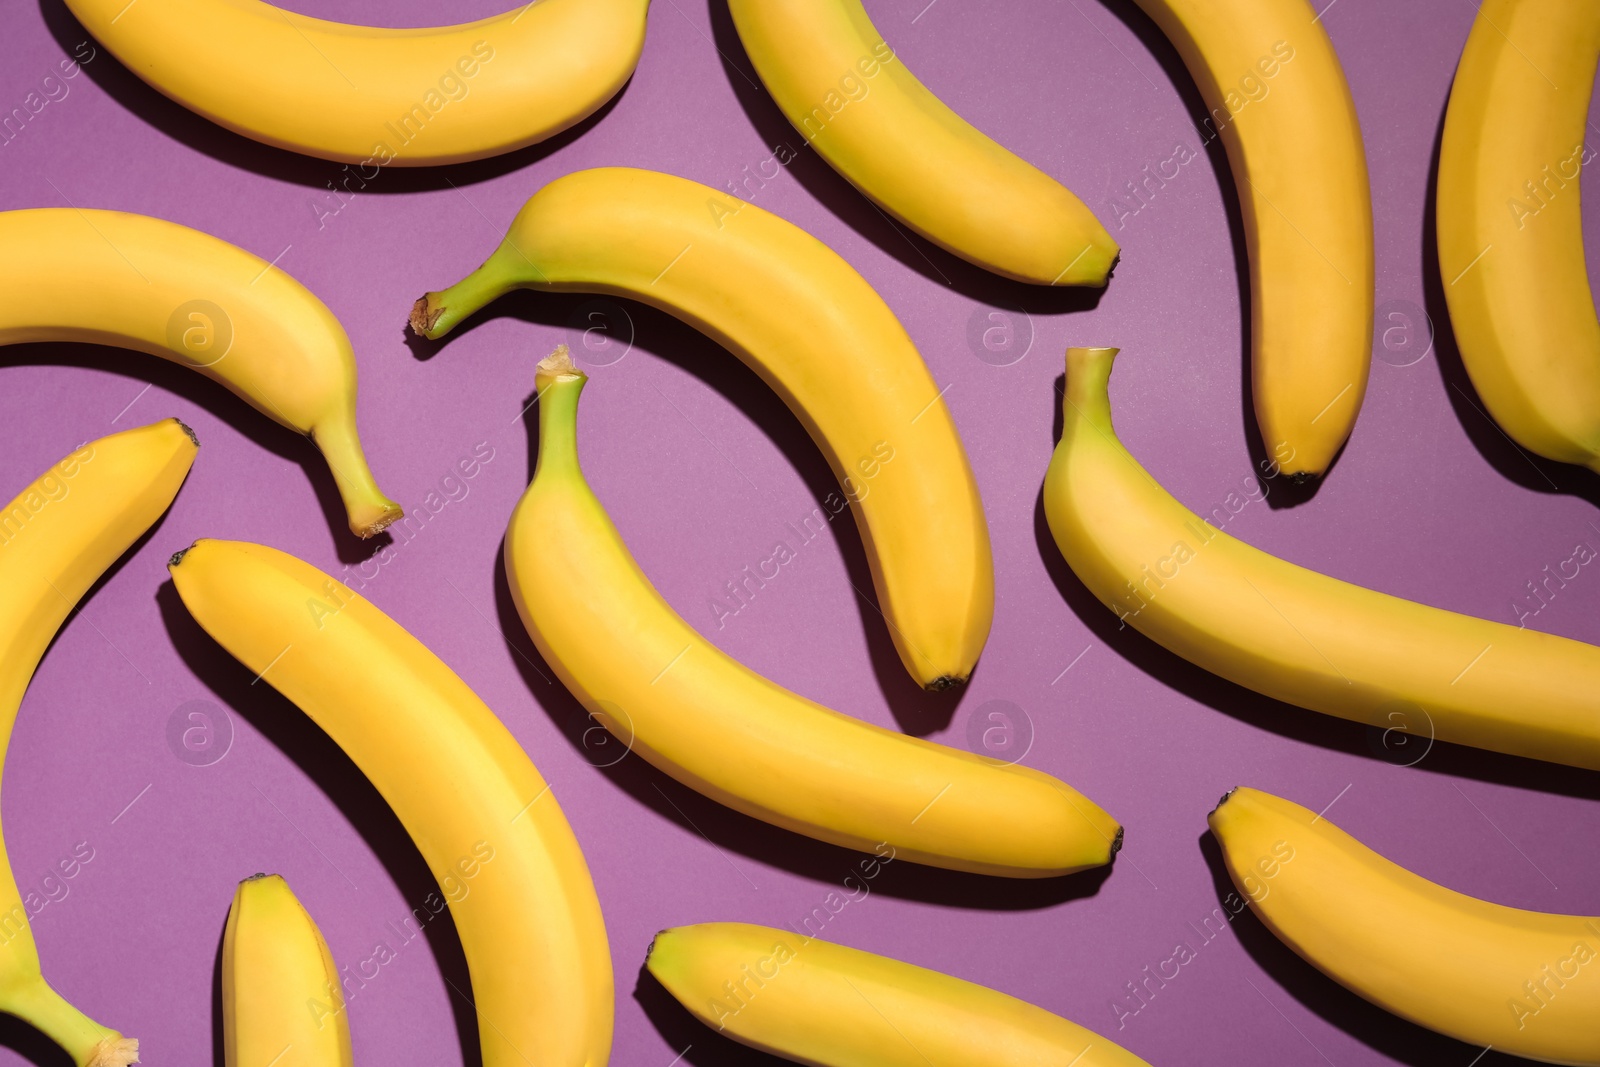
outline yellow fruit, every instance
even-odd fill
[[[519,212],[502,244],[484,264],[461,282],[416,301],[411,328],[432,339],[444,335],[466,317],[512,289],[590,292],[637,298],[694,325],[741,358],[783,397],[825,453],[857,517],[882,611],[906,669],[925,687],[939,689],[967,680],[987,639],[994,611],[992,561],[984,511],[963,447],[942,394],[899,321],[865,280],[822,242],[773,214],[697,183],[647,170],[609,168],[577,172],[544,186]]]
[[[613,1013],[612,968],[599,904],[581,849],[548,785],[504,725],[455,673],[407,631],[354,591],[301,560],[273,548],[241,542],[203,540],[174,556],[168,566],[180,598],[199,624],[232,655],[302,709],[349,755],[394,810],[438,881],[462,941],[478,1015],[483,1067],[604,1067],[610,1051]]]
[[[1600,46],[1600,6],[1584,0],[1486,0],[1481,5],[1455,74],[1439,153],[1436,218],[1440,268],[1452,326],[1465,368],[1493,418],[1516,443],[1547,458],[1600,470],[1600,333],[1586,268],[1580,206],[1580,170],[1594,158],[1586,127]]]
[[[95,582],[167,510],[186,477],[198,448],[191,432],[174,418],[89,442],[55,464],[0,512],[0,754],[9,740],[24,693],[39,662],[64,621]],[[44,981],[25,903],[5,855],[0,850],[0,1010],[31,1023],[67,1051],[76,1067],[121,1067],[138,1061],[138,1042],[89,1020]]]
[[[68,341],[115,345],[166,358],[220,382],[273,420],[312,439],[328,462],[355,533],[365,538],[378,532],[402,514],[375,484],[357,435],[355,421],[356,364],[347,335],[333,314],[315,295],[276,267],[218,238],[164,220],[131,213],[68,208],[0,211],[0,288],[7,296],[0,308],[0,343]]]
[[[319,929],[281,876],[258,874],[240,883],[227,919],[223,941],[221,972],[225,1067],[352,1067],[353,1061],[345,1001],[336,966]]]
[[[492,156],[530,145],[569,128],[599,109],[631,77],[642,47],[649,0],[540,0],[476,22],[423,29],[391,29],[327,22],[254,0],[68,0],[68,6],[90,32],[135,73],[170,98],[228,129],[267,144],[336,161],[362,164],[355,180],[364,184],[384,167],[446,164]]]
[[[913,75],[876,30],[859,0],[729,0],[729,7],[746,52],[777,104],[808,144],[863,193],[921,235],[958,256],[1011,279],[1043,285],[1105,285],[1119,247],[1087,207],[1064,186],[984,135],[944,104]]]
[[[645,965],[664,987],[699,1020],[744,1044],[800,1063],[831,1067],[971,1067],[978,1064],[1054,1067],[1146,1067],[1145,1061],[1098,1034],[1050,1012],[996,990],[893,959],[773,928],[743,923],[714,922],[663,930],[654,939]]]
[[[1346,583],[1286,562],[1230,537],[1168,495],[1128,453],[1113,433],[1107,385],[1116,348],[1068,349],[1063,433],[1046,475],[1043,502],[1051,532],[1069,565],[1094,595],[1124,621],[1178,655],[1229,680],[1283,701],[1387,729],[1600,770],[1600,648],[1552,635],[1444,611]]]
[[[768,822],[830,843],[948,868],[1014,877],[1057,876],[1109,862],[1121,841],[1121,828],[1110,816],[1062,781],[1026,767],[1008,765],[862,722],[812,702],[756,674],[719,650],[677,615],[643,575],[579,470],[576,446],[576,407],[585,379],[562,348],[539,364],[540,443],[535,477],[514,513],[505,539],[505,563],[512,596],[534,642],[553,670],[601,724],[659,769],[719,802]]]
[[[1242,787],[1227,794],[1208,818],[1231,876],[1265,926],[1299,955],[1348,989],[1398,1016],[1473,1045],[1492,1046],[1498,1052],[1554,1064],[1600,1065],[1600,917],[1559,915],[1522,910],[1470,897],[1430,882],[1374,852],[1315,812],[1267,793]]]
[[[1371,200],[1363,143],[1354,104],[1337,56],[1316,11],[1304,0],[1135,0],[1170,39],[1182,57],[1209,110],[1206,139],[1221,136],[1237,186],[1249,255],[1253,396],[1262,445],[1287,475],[1309,477],[1323,474],[1352,431],[1366,390],[1373,338],[1374,257]]]

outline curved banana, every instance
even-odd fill
[[[435,339],[497,297],[517,288],[604,293],[635,298],[675,315],[727,347],[759,374],[791,407],[829,460],[856,514],[882,611],[901,659],[912,676],[929,689],[942,689],[968,679],[991,629],[994,596],[992,562],[985,516],[965,451],[940,391],[900,322],[866,281],[826,245],[779,217],[697,183],[647,170],[607,168],[569,174],[540,189],[521,209],[502,244],[480,268],[450,288],[423,296],[412,310],[411,326],[418,334]],[[829,508],[842,511],[844,499],[830,497]]]
[[[173,418],[89,442],[55,464],[0,512],[0,761],[9,742],[21,701],[39,662],[64,621],[95,582],[170,507],[190,468],[198,448],[191,431]],[[87,1018],[52,989],[43,978],[29,919],[35,907],[20,894],[6,854],[0,849],[0,1010],[28,1021],[67,1051],[76,1067],[121,1067],[138,1061],[138,1043]]]
[[[327,306],[297,281],[252,254],[208,234],[154,217],[114,211],[67,208],[0,211],[0,344],[45,341],[89,342],[124,347],[169,359],[220,382],[271,419],[314,440],[330,466],[354,533],[368,538],[399,518],[402,512],[375,485],[356,432],[356,364],[347,334]]]
[[[707,1025],[748,1046],[801,1063],[831,1067],[967,1067],[974,1064],[1070,1064],[1074,1067],[1148,1067],[1145,1061],[1098,1034],[1043,1009],[990,988],[907,963],[784,930],[744,923],[714,922],[663,930],[654,937],[645,966],[683,1006]]]
[[[1249,255],[1253,397],[1263,447],[1285,474],[1302,479],[1323,474],[1351,433],[1365,394],[1373,340],[1374,241],[1370,191],[1361,133],[1351,93],[1328,35],[1307,0],[1135,0],[1166,34],[1182,57],[1209,110],[1207,140],[1220,135],[1236,180]]]
[[[1600,647],[1445,611],[1355,586],[1288,563],[1234,539],[1175,500],[1142,469],[1113,434],[1107,384],[1116,348],[1068,349],[1063,433],[1045,476],[1043,504],[1051,530],[1064,558],[1091,592],[1124,621],[1178,655],[1229,680],[1283,701],[1379,727],[1421,730],[1425,721],[1440,740],[1600,770]]]
[[[1108,863],[1121,843],[1121,827],[1091,801],[1053,777],[879,728],[818,705],[763,678],[715,648],[673,611],[645,577],[582,476],[576,452],[576,407],[585,379],[562,347],[539,365],[540,439],[536,474],[511,519],[505,540],[505,563],[512,597],[535,644],[557,674],[600,723],[663,772],[725,805],[778,826],[842,846],[874,852],[888,846],[894,856],[942,867],[1014,877],[1049,877]]]
[[[404,824],[444,893],[426,904],[436,914],[447,902],[465,952],[478,1016],[484,1067],[525,1067],[529,1063],[582,1067],[603,1067],[609,1057],[613,1019],[612,969],[599,902],[580,847],[549,787],[508,730],[455,673],[402,627],[348,587],[293,556],[265,546],[203,539],[173,557],[168,566],[180,598],[199,624],[236,658],[305,711],[360,767]]]
[[[1484,0],[1456,70],[1445,122],[1438,166],[1436,214],[1439,263],[1453,329],[1465,368],[1493,418],[1519,445],[1548,458],[1600,470],[1600,329],[1586,268],[1579,189],[1580,170],[1596,156],[1586,144],[1588,112],[1600,49],[1600,5],[1554,0]]]
[[[1315,812],[1267,793],[1240,787],[1226,795],[1208,818],[1233,881],[1269,930],[1303,958],[1348,989],[1402,1018],[1474,1045],[1491,1045],[1499,1052],[1555,1064],[1600,1066],[1600,974],[1600,930],[1600,917],[1533,912],[1484,901],[1439,886],[1377,854]]]
[[[225,926],[221,970],[225,1065],[231,1067],[352,1067],[353,1062],[346,1006],[340,976],[319,929],[280,875],[257,874],[239,883]]]
[[[758,74],[789,121],[830,165],[878,205],[924,237],[957,256],[1006,277],[1035,284],[1104,286],[1119,253],[1118,245],[1082,201],[1055,180],[975,129],[928,90],[904,65],[874,27],[859,0],[727,0],[737,31]]]
[[[89,31],[132,71],[173,100],[234,132],[274,146],[339,162],[361,164],[354,178],[365,185],[382,167],[448,164],[498,155],[544,140],[592,115],[626,83],[640,58],[649,0],[538,0],[472,23],[423,29],[393,29],[347,25],[304,16],[257,0],[170,0],[134,5],[122,0],[67,0],[67,5]]]

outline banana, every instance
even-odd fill
[[[305,16],[256,0],[166,0],[135,5],[123,0],[67,0],[67,5],[87,29],[132,71],[173,100],[234,132],[280,148],[359,166],[353,177],[364,185],[385,167],[448,164],[494,156],[544,140],[592,115],[628,81],[641,55],[649,0],[538,0],[480,21],[426,29],[392,29],[341,24]]]
[[[1548,458],[1600,470],[1600,332],[1586,268],[1579,194],[1579,172],[1596,154],[1586,143],[1588,113],[1600,47],[1600,5],[1562,0],[1485,0],[1478,12],[1455,75],[1444,126],[1438,167],[1436,214],[1439,263],[1452,326],[1464,366],[1493,418],[1519,445]]]
[[[354,533],[369,538],[402,515],[375,485],[355,429],[356,364],[347,334],[329,309],[305,287],[270,264],[216,237],[157,218],[107,210],[64,208],[0,212],[0,344],[45,341],[89,342],[124,347],[169,359],[220,382],[271,419],[314,440],[330,466]]]
[[[903,327],[871,286],[830,248],[785,220],[706,186],[661,173],[625,167],[579,171],[548,184],[525,203],[495,254],[463,281],[417,300],[409,321],[417,334],[436,339],[492,300],[514,289],[593,292],[632,297],[673,314],[729,348],[784,398],[827,457],[857,517],[881,608],[900,656],[909,673],[928,689],[942,689],[968,679],[992,626],[994,592],[990,544],[981,500],[959,436],[941,393]]]
[[[536,475],[512,516],[505,540],[505,563],[512,599],[541,654],[597,721],[659,769],[717,801],[761,820],[832,843],[954,869],[1014,877],[1046,877],[1107,864],[1121,843],[1121,829],[1111,817],[1069,786],[1037,770],[1004,764],[861,722],[816,704],[763,678],[716,649],[671,609],[642,573],[580,472],[576,448],[576,407],[585,379],[563,347],[539,364],[540,439]]]
[[[1550,1063],[1600,1065],[1600,917],[1562,915],[1522,910],[1470,897],[1431,882],[1376,853],[1316,813],[1268,793],[1240,787],[1225,795],[1208,820],[1233,881],[1271,932],[1311,964],[1358,995],[1403,1018],[1468,1043],[1493,1047],[1499,1052]]]
[[[1387,729],[1421,730],[1426,724],[1440,740],[1600,770],[1600,648],[1569,639],[1444,611],[1355,586],[1288,563],[1234,539],[1172,498],[1128,453],[1114,435],[1107,386],[1116,348],[1068,349],[1063,433],[1046,474],[1042,500],[1051,531],[1066,561],[1092,593],[1123,620],[1174,653],[1224,678],[1283,701]]]
[[[1135,0],[1168,37],[1182,57],[1210,112],[1205,122],[1207,140],[1220,134],[1237,185],[1250,263],[1253,403],[1263,446],[1285,473],[1301,481],[1325,473],[1353,429],[1366,390],[1373,337],[1374,243],[1370,188],[1355,106],[1338,58],[1319,18],[1306,0]]]
[[[1058,182],[988,138],[944,104],[913,75],[876,30],[859,0],[728,0],[738,34],[761,79],[795,129],[838,172],[891,215],[950,253],[1010,279],[1037,284],[1104,286],[1119,252],[1117,243],[1082,202]]]
[[[191,431],[173,418],[89,442],[55,464],[0,512],[0,759],[8,744],[24,694],[42,656],[77,603],[109,567],[161,517],[176,496],[198,449]],[[29,919],[31,909],[19,892],[9,861],[0,849],[0,1010],[26,1020],[62,1047],[77,1067],[121,1067],[138,1061],[138,1042],[87,1018],[52,989],[43,978]]]
[[[340,978],[327,945],[313,920],[280,875],[258,874],[239,883],[225,927],[221,968],[225,1065],[233,1067],[352,1067],[353,1061],[346,1008]]]
[[[834,1067],[971,1067],[975,1065],[1071,1065],[1075,1067],[1148,1067],[1145,1061],[1098,1034],[1043,1009],[989,988],[890,958],[774,928],[744,923],[714,922],[663,930],[653,940],[645,965],[670,993],[699,1020],[745,1045],[801,1063]]]
[[[610,1053],[613,1013],[612,969],[601,911],[583,853],[549,787],[504,725],[449,667],[393,620],[349,588],[293,556],[265,546],[203,539],[173,557],[168,566],[180,598],[199,624],[232,655],[306,712],[361,768],[404,824],[443,891],[462,943],[472,981],[484,1067],[603,1067]]]

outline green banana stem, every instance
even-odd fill
[[[319,420],[311,432],[312,439],[321,451],[332,473],[346,511],[351,531],[361,538],[372,537],[403,516],[403,510],[380,490],[368,465],[355,425],[354,410],[339,412]]]
[[[1085,422],[1106,435],[1114,435],[1108,385],[1113,363],[1120,349],[1100,347],[1073,347],[1066,351],[1066,385],[1064,401],[1064,426],[1070,428],[1076,422]]]
[[[508,241],[502,243],[484,264],[453,285],[441,291],[427,293],[414,303],[409,319],[410,328],[419,336],[436,340],[448,333],[463,320],[493,301],[526,283],[528,277],[540,277],[538,268]]]
[[[536,379],[539,396],[539,448],[534,478],[538,479],[547,468],[555,472],[579,475],[576,427],[578,402],[587,378],[573,363],[568,348],[560,344],[551,354],[539,363]]]
[[[55,992],[43,978],[35,975],[11,985],[0,992],[0,1010],[26,1021],[66,1050],[79,1067],[125,1067],[138,1061],[138,1042],[91,1020]]]

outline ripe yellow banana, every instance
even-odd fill
[[[190,430],[173,418],[90,442],[59,461],[0,511],[0,758],[9,741],[23,697],[41,657],[78,601],[112,564],[165,513],[187,475],[198,448]],[[121,1067],[138,1061],[138,1042],[93,1022],[61,997],[44,981],[30,924],[30,908],[21,895],[4,851],[0,848],[0,1010],[30,1022],[69,1053],[75,1067]]]
[[[280,875],[257,874],[239,884],[225,927],[221,970],[225,1065],[229,1067],[352,1067],[353,1061],[343,990],[331,953],[314,921]]]
[[[252,254],[210,235],[157,218],[122,212],[68,208],[0,211],[0,288],[7,296],[0,309],[0,344],[42,341],[88,342],[126,347],[165,358],[217,380],[273,420],[312,439],[329,464],[355,534],[370,537],[401,516],[401,509],[377,489],[355,429],[356,364],[347,334],[327,306],[297,281]]]
[[[461,282],[417,300],[410,323],[421,336],[440,338],[471,313],[514,288],[591,292],[633,297],[675,315],[721,343],[759,373],[792,408],[829,460],[857,516],[882,610],[901,659],[913,677],[930,690],[966,681],[991,630],[994,597],[992,563],[986,520],[966,455],[943,396],[900,322],[868,283],[828,246],[779,217],[698,183],[648,170],[607,168],[577,172],[552,182],[528,200],[491,258]]]
[[[668,929],[656,934],[647,958],[647,968],[680,1003],[703,1022],[745,1045],[798,1062],[826,1067],[970,1067],[975,1064],[1056,1065],[1079,1067],[1148,1067],[1145,1061],[1096,1033],[1048,1011],[995,990],[894,959],[773,928],[745,923],[715,922]]]
[[[981,133],[943,103],[913,75],[876,30],[859,0],[728,0],[745,51],[777,104],[799,133],[830,165],[872,200],[921,235],[958,256],[1008,278],[1037,284],[1104,286],[1119,252],[1116,242],[1085,205],[1064,186]]]
[[[1063,782],[1030,768],[1003,764],[849,718],[776,685],[722,653],[677,615],[645,578],[582,475],[576,454],[576,408],[585,379],[562,347],[539,365],[540,441],[536,474],[511,519],[505,542],[505,563],[513,599],[538,649],[561,679],[602,725],[664,772],[725,805],[795,832],[870,853],[888,845],[894,856],[942,867],[1014,877],[1055,876],[1108,863],[1121,842],[1121,828],[1109,815]]]
[[[476,22],[425,29],[393,29],[348,25],[316,19],[255,0],[164,0],[135,4],[122,0],[68,0],[68,6],[89,31],[132,71],[170,98],[230,130],[268,144],[335,161],[360,164],[363,181],[383,167],[456,163],[505,153],[540,141],[572,126],[602,107],[630,78],[642,48],[649,0],[540,0]]]
[[[1533,912],[1484,901],[1439,886],[1377,854],[1315,812],[1276,796],[1240,787],[1227,794],[1208,818],[1231,876],[1263,922],[1286,945],[1337,982],[1388,1011],[1440,1033],[1516,1056],[1565,1065],[1600,1065],[1600,917]]]
[[[1175,500],[1143,470],[1114,436],[1107,385],[1116,348],[1068,349],[1063,433],[1046,475],[1042,501],[1051,530],[1064,558],[1092,593],[1124,621],[1175,653],[1229,680],[1283,701],[1380,727],[1419,731],[1431,727],[1438,739],[1600,770],[1600,648],[1573,640],[1448,612],[1352,585],[1288,563],[1234,539]]]
[[[1596,154],[1586,143],[1588,112],[1600,49],[1600,4],[1562,0],[1484,0],[1456,70],[1442,138],[1436,200],[1439,261],[1454,334],[1467,372],[1495,421],[1519,444],[1544,457],[1600,470],[1600,332],[1586,268],[1580,206],[1580,171]]]
[[[265,546],[203,539],[172,558],[169,567],[180,598],[199,624],[229,652],[306,712],[360,767],[400,818],[442,888],[463,944],[478,1013],[483,1067],[603,1067],[609,1057],[613,1016],[612,969],[599,903],[581,849],[549,787],[508,730],[451,669],[391,618],[346,586],[293,556]]]
[[[1363,142],[1352,97],[1328,35],[1307,0],[1135,0],[1168,37],[1182,57],[1209,110],[1207,137],[1221,136],[1237,186],[1250,262],[1253,397],[1263,447],[1287,475],[1309,477],[1324,474],[1351,432],[1364,398],[1372,349],[1374,268],[1373,221]]]

